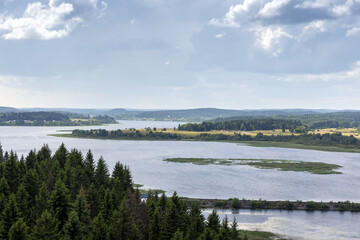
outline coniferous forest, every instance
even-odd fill
[[[217,214],[213,211],[206,221],[196,202],[189,206],[174,193],[172,197],[160,196],[150,193],[146,201],[142,200],[138,189],[134,189],[130,169],[118,162],[115,166],[111,175],[105,161],[101,156],[96,162],[90,150],[84,157],[80,151],[73,149],[68,151],[63,143],[53,155],[48,146],[44,145],[39,151],[31,150],[27,156],[19,156],[13,151],[4,153],[0,144],[0,210],[1,214],[0,229],[0,239],[10,240],[41,239],[47,240],[58,239],[129,240],[138,239],[161,240],[182,239],[186,240],[229,239],[240,239],[236,221],[230,224],[226,217],[221,223]]]

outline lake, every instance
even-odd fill
[[[250,199],[285,200],[343,201],[348,200],[360,203],[360,154],[355,153],[326,152],[310,150],[279,148],[262,148],[252,147],[241,144],[218,142],[164,141],[143,141],[107,140],[63,138],[48,136],[59,131],[78,129],[96,129],[101,128],[111,130],[115,129],[155,127],[160,128],[166,127],[171,128],[177,126],[178,122],[120,121],[120,123],[106,126],[66,127],[0,127],[0,140],[4,150],[14,149],[19,155],[28,153],[31,148],[40,149],[42,145],[47,143],[54,152],[63,141],[68,149],[75,148],[82,150],[84,154],[90,148],[97,159],[103,155],[111,171],[117,161],[129,165],[135,182],[142,184],[147,188],[164,189],[169,196],[175,191],[181,196],[200,198],[214,198],[225,199],[233,197]],[[338,164],[344,166],[340,170],[344,174],[332,175],[318,175],[302,172],[281,171],[255,168],[248,166],[239,166],[199,165],[163,162],[163,159],[173,157],[220,158],[255,158],[278,159],[324,162]],[[329,222],[330,217],[337,216],[334,223],[330,223],[324,227],[338,231],[342,230],[342,222],[346,222],[346,233],[350,230],[350,236],[339,236],[335,239],[358,239],[360,235],[360,229],[357,225],[360,221],[360,214],[332,212],[326,213],[317,212],[309,215],[305,212],[292,211],[294,212],[280,211],[270,212],[256,211],[255,222],[248,221],[246,227],[255,227],[266,230],[269,222],[279,218],[286,223],[280,224],[277,219],[274,224],[278,224],[278,229],[273,227],[276,232],[290,235],[296,223],[301,233],[301,225],[304,221],[309,227],[313,226],[310,216],[317,216],[314,221]],[[320,233],[323,229],[321,225],[319,229],[308,229]],[[337,224],[341,229],[337,230],[333,224]],[[244,218],[240,213],[239,217]]]

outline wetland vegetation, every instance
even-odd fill
[[[308,172],[314,174],[340,174],[342,173],[336,170],[342,167],[339,165],[320,162],[313,162],[297,161],[289,160],[267,159],[225,159],[203,158],[167,158],[163,160],[167,162],[180,163],[190,163],[198,165],[224,165],[228,166],[237,165],[245,165],[263,169],[275,169],[281,171],[293,171]]]

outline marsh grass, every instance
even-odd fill
[[[265,169],[275,169],[281,171],[293,171],[308,172],[314,174],[341,174],[343,173],[334,170],[341,168],[342,166],[334,164],[330,164],[321,162],[313,162],[297,161],[289,160],[267,159],[225,159],[203,158],[167,158],[163,160],[167,162],[182,163],[190,163],[198,165],[224,165],[228,166],[239,165],[246,165],[258,168]]]

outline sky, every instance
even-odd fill
[[[179,109],[205,107],[214,107],[231,109],[300,108],[360,109],[360,0],[120,0],[0,0],[0,106],[25,107],[123,108],[160,109]]]

